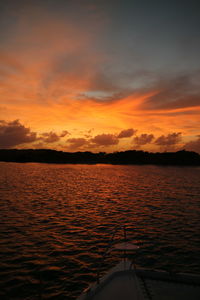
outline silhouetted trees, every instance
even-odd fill
[[[110,164],[146,164],[169,165],[193,165],[200,166],[200,155],[197,153],[183,150],[176,152],[152,153],[141,151],[132,150],[119,152],[109,153],[99,152],[101,153],[83,152],[77,152],[73,153],[46,149],[35,149],[37,150],[29,149],[24,150],[14,149],[0,149],[0,161],[11,162],[32,162],[55,163],[91,164],[101,163]]]

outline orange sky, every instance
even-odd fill
[[[167,73],[157,67],[159,60],[155,61],[154,68],[144,67],[146,57],[140,57],[141,68],[137,69],[137,56],[133,65],[126,53],[129,49],[129,45],[121,50],[122,44],[116,49],[117,38],[113,39],[112,44],[105,42],[105,37],[111,24],[111,16],[98,5],[81,8],[74,13],[73,17],[67,17],[35,5],[30,6],[23,4],[14,11],[4,12],[8,20],[5,30],[6,34],[2,41],[0,49],[0,122],[0,148],[50,148],[71,151],[87,150],[96,151],[117,151],[129,149],[142,149],[152,151],[170,151],[184,148],[200,152],[200,90],[198,84],[200,77],[200,73],[198,68],[185,71],[175,70],[172,66]],[[81,16],[78,22],[75,15]]]

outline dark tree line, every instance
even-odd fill
[[[14,149],[0,149],[0,161],[11,162],[31,162],[54,163],[59,163],[94,164],[98,163],[111,164],[145,164],[168,165],[200,165],[200,155],[194,152],[182,150],[177,152],[149,153],[150,152],[132,150],[120,152],[109,153],[99,152],[101,153],[83,152],[77,152],[73,153],[46,149],[28,149],[24,150]]]

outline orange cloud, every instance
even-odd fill
[[[67,96],[73,98],[79,93],[83,92],[89,89],[91,84],[92,78],[96,76],[96,72],[97,66],[104,58],[93,51],[91,46],[94,42],[94,36],[87,29],[70,22],[70,20],[65,18],[61,18],[41,8],[24,6],[25,11],[16,13],[16,23],[14,28],[12,28],[12,34],[8,35],[6,42],[1,44],[0,65],[3,66],[1,73],[3,77],[3,81],[1,85],[1,94],[2,104],[17,105],[24,105],[28,101],[29,104],[34,103],[39,103],[44,106],[53,101],[60,102]]]
[[[39,133],[55,131],[60,132],[67,129],[71,134],[72,138],[84,138],[77,132],[77,128],[86,133],[90,128],[94,128],[93,135],[99,135],[103,132],[109,132],[115,135],[122,131],[132,127],[137,128],[138,133],[146,132],[146,134],[153,134],[158,137],[162,135],[167,135],[171,132],[183,132],[183,136],[194,136],[198,134],[200,129],[199,118],[199,112],[197,108],[194,113],[190,108],[178,109],[148,111],[141,108],[141,105],[148,99],[149,94],[139,96],[135,95],[114,101],[109,102],[88,100],[76,100],[66,99],[61,103],[49,103],[49,105],[42,105],[38,103],[26,103],[22,106],[14,105],[8,107],[8,113],[10,110],[10,121],[18,117],[28,126]],[[130,148],[130,142],[125,140],[120,142],[119,147]]]

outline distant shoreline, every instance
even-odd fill
[[[183,150],[175,152],[152,153],[143,151],[132,150],[110,153],[98,152],[100,153],[84,152],[66,152],[54,150],[46,149],[0,149],[0,161],[9,162],[17,162],[24,163],[29,162],[44,163],[67,164],[92,164],[90,165],[99,164],[128,165],[163,165],[168,166],[172,165],[181,166],[200,166],[200,156],[197,152],[187,151]]]

